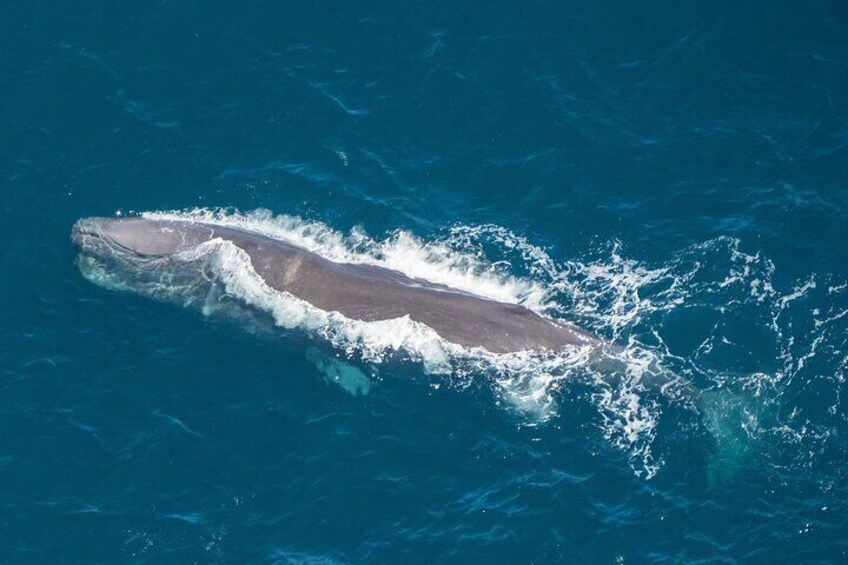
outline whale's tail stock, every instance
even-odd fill
[[[762,452],[767,431],[774,427],[779,415],[780,405],[779,399],[771,386],[764,386],[771,381],[765,374],[723,374],[718,384],[708,388],[701,388],[681,377],[662,363],[653,355],[631,350],[607,349],[603,355],[599,355],[590,365],[592,371],[597,372],[612,386],[632,386],[634,367],[638,374],[639,385],[642,390],[658,392],[669,398],[685,404],[697,412],[704,428],[712,439],[711,452],[706,470],[709,487],[717,487],[734,481],[746,466]]]
[[[746,386],[746,382],[754,379],[735,379],[719,387],[700,391],[696,400],[704,424],[715,442],[713,455],[708,465],[707,474],[710,486],[718,486],[733,481],[743,468],[762,452],[766,431],[771,428],[777,419],[780,407],[779,401],[776,397],[768,395],[764,390]]]

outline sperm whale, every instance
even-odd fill
[[[598,339],[577,327],[554,322],[521,305],[504,303],[424,280],[410,277],[398,271],[371,265],[336,262],[290,243],[248,230],[190,220],[152,219],[141,217],[115,218],[92,217],[80,220],[73,226],[71,238],[84,254],[97,257],[152,258],[173,256],[215,239],[228,241],[246,253],[254,270],[271,289],[290,294],[324,311],[337,312],[348,318],[368,322],[407,317],[431,328],[444,340],[464,347],[479,348],[497,354],[524,351],[556,350],[568,345],[594,345]]]

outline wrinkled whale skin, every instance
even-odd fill
[[[254,269],[271,288],[288,293],[322,310],[338,312],[346,317],[367,322],[407,317],[431,328],[447,341],[467,347],[480,347],[492,353],[506,353],[530,350],[556,350],[568,345],[593,345],[598,339],[574,327],[557,324],[522,306],[494,301],[441,285],[409,277],[397,271],[377,266],[335,262],[300,247],[248,230],[187,220],[163,220],[138,217],[124,218],[93,218],[78,220],[72,231],[72,240],[85,252],[110,246],[141,257],[171,255],[216,238],[227,240],[247,253]]]

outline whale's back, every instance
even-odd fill
[[[273,288],[286,291],[323,310],[338,312],[349,318],[370,322],[398,318],[406,316],[431,328],[447,341],[468,347],[481,347],[493,353],[504,353],[524,350],[557,349],[570,344],[582,345],[596,342],[595,338],[575,328],[557,324],[522,306],[498,302],[444,286],[409,277],[397,271],[376,266],[334,262],[313,253],[261,235],[228,228],[216,228],[215,235],[232,241],[247,252],[257,273]]]
[[[180,253],[214,239],[226,240],[243,250],[249,257],[253,268],[269,287],[286,292],[324,311],[337,312],[351,319],[369,322],[408,317],[431,328],[447,341],[467,347],[480,347],[494,353],[505,353],[526,350],[557,349],[570,344],[589,344],[598,342],[595,338],[573,327],[557,324],[522,306],[498,302],[441,285],[409,277],[403,273],[378,266],[335,262],[300,247],[254,232],[233,227],[183,220],[158,220],[135,217],[131,218],[90,218],[78,221],[71,238],[84,249],[118,250],[138,257],[162,257]]]

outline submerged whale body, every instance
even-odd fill
[[[85,255],[103,258],[119,256],[126,262],[136,259],[139,270],[147,268],[144,259],[166,258],[187,251],[214,240],[226,240],[246,253],[254,270],[272,290],[287,293],[323,311],[339,313],[348,318],[368,322],[396,319],[405,316],[430,328],[446,341],[466,347],[482,348],[492,353],[506,353],[530,350],[556,350],[568,345],[597,344],[597,339],[574,327],[557,324],[522,306],[498,302],[441,285],[409,277],[397,271],[370,265],[334,262],[297,246],[258,233],[236,228],[186,220],[164,220],[133,217],[129,218],[89,218],[78,221],[72,229],[72,239]]]

